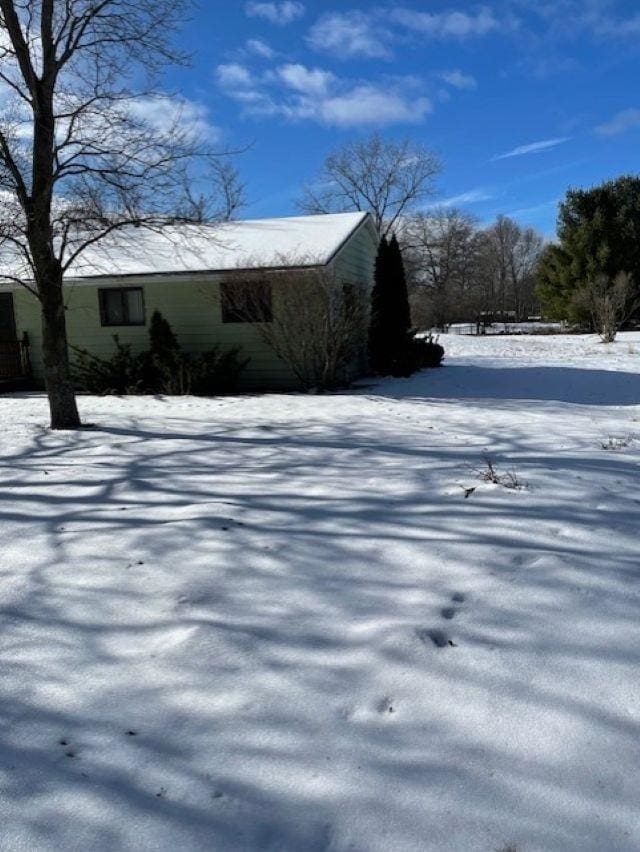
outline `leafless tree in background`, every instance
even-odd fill
[[[326,160],[316,181],[305,188],[299,206],[305,213],[312,214],[357,210],[371,212],[380,235],[400,230],[405,218],[419,205],[434,196],[434,182],[441,169],[439,159],[423,145],[408,140],[400,141],[385,140],[377,133],[362,141],[349,142],[331,153]]]
[[[472,310],[471,302],[475,294],[473,288],[477,257],[477,227],[475,219],[467,213],[451,208],[436,208],[429,212],[410,217],[402,234],[403,252],[410,287],[413,321],[419,327],[443,328],[457,319],[461,319]]]
[[[157,89],[160,71],[167,65],[184,62],[186,57],[173,46],[173,36],[189,12],[190,0],[0,0],[0,81],[4,97],[0,121],[0,191],[3,196],[0,237],[4,252],[3,274],[24,285],[39,299],[42,313],[44,369],[53,428],[77,428],[80,424],[69,368],[62,277],[88,246],[127,225],[158,225],[186,206],[183,188],[190,185],[194,158],[207,152],[188,115],[188,105],[164,97]]]
[[[535,302],[535,272],[543,247],[543,240],[532,228],[523,228],[510,218],[500,215],[494,224],[483,232],[483,264],[480,272],[486,305],[485,310],[496,315],[513,315],[516,320],[526,319]]]
[[[519,321],[527,318],[536,308],[535,291],[536,272],[543,246],[543,240],[533,229],[523,228],[508,217],[500,216],[489,228],[479,229],[474,219],[463,212],[450,209],[435,210],[409,218],[402,235],[404,255],[408,266],[414,323],[419,326],[444,328],[452,322],[478,322],[483,318],[512,318]]]

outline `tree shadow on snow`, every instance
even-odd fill
[[[571,850],[634,849],[638,836],[638,716],[621,709],[620,682],[638,676],[638,552],[609,542],[619,524],[638,519],[638,506],[624,499],[637,481],[637,456],[559,451],[551,461],[531,455],[525,431],[487,430],[487,442],[535,469],[551,465],[564,480],[602,482],[608,490],[600,507],[544,494],[484,490],[465,501],[458,484],[478,462],[477,447],[403,435],[398,426],[355,417],[324,425],[270,420],[267,428],[166,416],[154,426],[129,421],[78,434],[37,433],[26,448],[2,460],[0,490],[3,530],[0,767],[3,773],[3,844],[41,849],[92,848],[163,848],[254,850],[462,849],[480,835],[487,850],[535,837],[540,848]],[[460,383],[525,386],[534,380],[502,370],[447,369]],[[619,385],[616,404],[629,404],[636,383]],[[421,381],[430,394],[437,383]]]

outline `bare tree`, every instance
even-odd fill
[[[299,205],[304,212],[312,214],[357,210],[370,212],[381,236],[398,230],[404,218],[421,203],[434,195],[434,182],[441,169],[438,158],[424,146],[409,140],[399,141],[385,140],[377,133],[364,140],[346,143],[328,156],[316,181],[306,187]]]
[[[619,272],[612,281],[606,275],[602,274],[578,290],[574,296],[574,302],[587,310],[591,317],[593,326],[604,343],[610,343],[614,341],[621,325],[633,312],[637,308],[638,300],[633,298],[634,289],[632,276],[625,272]]]
[[[493,225],[480,233],[480,253],[478,265],[478,285],[484,312],[505,317],[510,314],[517,320],[525,319],[535,303],[535,283],[536,271],[543,249],[543,238],[531,228],[522,228],[518,223],[501,214]]]
[[[477,239],[475,221],[472,216],[456,209],[442,207],[410,217],[402,233],[403,253],[409,281],[414,322],[419,326],[443,328],[451,322],[463,318],[469,307],[469,303],[473,290]]]
[[[409,217],[402,234],[403,245],[409,276],[414,322],[422,327],[443,327],[454,321],[478,322],[491,316],[512,316],[518,320],[525,319],[535,306],[536,273],[544,241],[533,229],[523,228],[508,217],[499,216],[493,226],[479,230],[476,221],[465,212],[449,208],[435,209]]]
[[[157,89],[160,71],[168,64],[184,62],[186,57],[173,47],[173,35],[187,14],[191,0],[0,0],[0,80],[6,96],[0,119],[0,191],[3,195],[3,212],[0,219],[0,240],[4,249],[4,276],[25,286],[41,301],[44,371],[53,428],[77,428],[80,424],[69,367],[62,282],[65,275],[87,247],[127,224],[159,225],[184,205],[182,196],[195,155],[203,153],[202,142],[189,120],[188,107],[162,95]]]
[[[317,268],[302,271],[296,275],[286,272],[250,272],[240,284],[229,283],[225,291],[226,309],[236,314],[238,319],[251,324],[261,338],[290,369],[302,387],[308,390],[328,390],[347,385],[354,367],[362,367],[366,358],[366,335],[369,295],[367,285],[343,282],[331,269]]]
[[[197,223],[216,221],[225,222],[233,220],[239,209],[246,205],[246,187],[232,159],[228,156],[215,156],[209,158],[205,181],[208,191],[195,193],[190,174],[184,174],[183,198],[176,212],[178,218]]]

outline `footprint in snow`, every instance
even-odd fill
[[[511,564],[517,568],[523,568],[534,567],[540,560],[540,556],[529,554],[520,554],[511,558]]]
[[[457,647],[456,643],[451,640],[445,631],[438,629],[418,629],[417,632],[418,637],[422,642],[426,644],[430,642],[438,648],[443,649],[449,647]]]
[[[58,745],[62,747],[67,748],[64,753],[67,758],[76,758],[76,752],[74,748],[70,747],[70,742],[66,739],[63,738],[58,741]]]
[[[440,616],[446,620],[452,620],[456,617],[460,610],[459,606],[453,606],[449,605],[442,608],[440,611]],[[456,592],[451,595],[451,602],[454,604],[461,604],[465,602],[466,596],[460,592]]]
[[[378,702],[376,708],[379,714],[392,714],[396,712],[395,706],[392,698],[386,696]]]

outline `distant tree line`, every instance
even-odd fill
[[[547,244],[539,233],[501,214],[491,226],[480,226],[474,217],[463,211],[447,207],[434,208],[435,182],[441,163],[426,147],[411,141],[388,141],[375,134],[368,138],[341,146],[327,158],[315,184],[306,188],[300,205],[305,212],[323,213],[357,209],[370,211],[382,237],[397,235],[405,266],[413,327],[442,329],[455,322],[523,321],[541,313],[547,319],[566,321],[571,328],[595,330],[608,342],[625,323],[640,322],[640,177],[624,176],[589,189],[570,189],[559,208],[557,241]]]
[[[402,243],[409,276],[409,284],[414,323],[425,328],[445,328],[454,322],[523,321],[540,311],[535,291],[538,266],[543,249],[543,238],[531,228],[524,228],[507,216],[499,216],[491,226],[481,228],[472,216],[456,209],[440,208],[408,217],[402,232]]]
[[[490,227],[481,228],[473,217],[456,209],[431,207],[435,193],[435,178],[441,169],[437,157],[425,147],[412,141],[388,141],[374,134],[367,139],[341,146],[327,158],[315,184],[306,187],[300,206],[307,213],[325,213],[356,209],[370,211],[382,237],[397,235],[406,269],[413,325],[423,328],[442,328],[456,321],[476,322],[493,317],[523,320],[538,310],[535,288],[537,266],[543,247],[543,238],[530,228],[524,228],[503,215]]]

